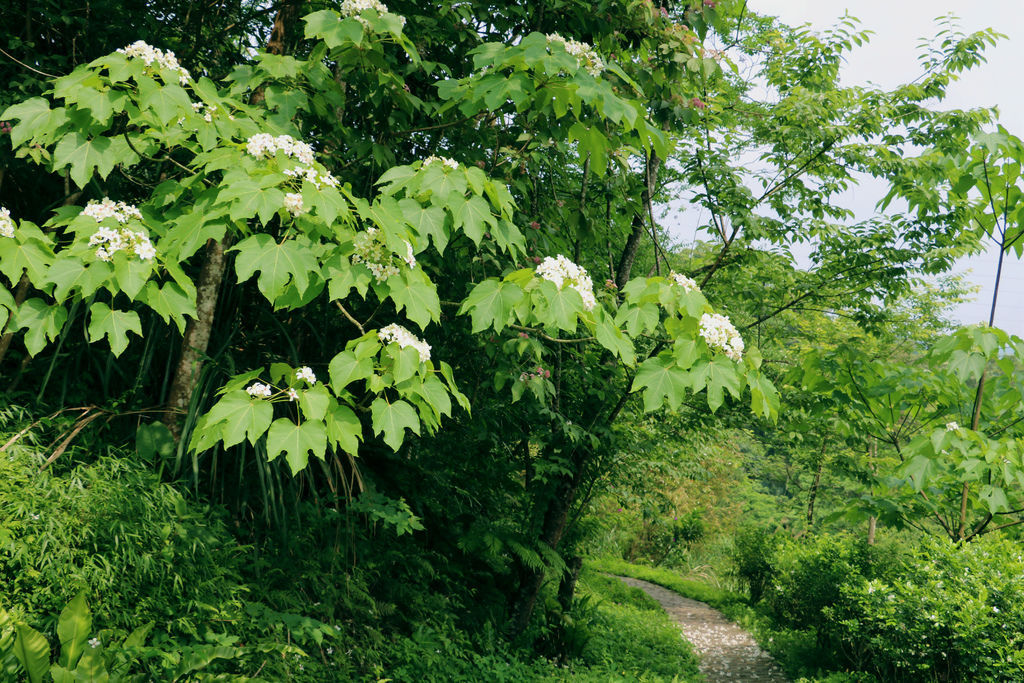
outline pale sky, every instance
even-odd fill
[[[943,108],[999,107],[1000,121],[1011,133],[1024,137],[1024,91],[1021,87],[1021,73],[1024,68],[1024,0],[977,0],[972,3],[949,0],[749,0],[751,10],[777,16],[790,25],[810,24],[816,31],[830,27],[846,12],[860,20],[861,26],[874,32],[869,43],[851,52],[842,72],[843,84],[874,84],[889,87],[914,80],[921,72],[916,59],[921,39],[934,36],[938,29],[936,18],[949,13],[955,13],[965,34],[991,26],[1008,37],[984,51],[988,62],[965,74],[951,86]],[[1024,338],[1024,264],[1011,254],[1005,261],[995,324]],[[961,306],[956,315],[965,324],[987,320],[998,251],[992,251],[962,263],[962,270],[971,269],[971,281],[983,287],[975,303]],[[887,189],[882,185],[873,183],[860,186],[847,194],[847,205],[856,212],[858,220],[872,216],[875,204]]]

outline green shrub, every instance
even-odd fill
[[[777,543],[771,558],[770,582],[765,588],[764,599],[770,614],[778,624],[798,629],[812,629],[824,635],[824,611],[834,606],[841,600],[841,588],[845,582],[856,583],[868,574],[870,567],[869,548],[863,539],[842,535],[820,535],[802,538],[798,541],[786,538]]]
[[[903,558],[895,572],[872,580],[847,579],[841,587],[842,601],[829,612],[830,625],[837,639],[845,644],[841,653],[855,666],[876,673],[881,679],[908,681],[1024,681],[1024,561],[1019,547],[1007,541],[978,541],[959,548],[947,542],[929,539]]]
[[[752,602],[756,603],[761,599],[772,578],[772,557],[780,537],[761,527],[745,526],[738,529],[734,534],[731,558],[736,573],[747,586]]]

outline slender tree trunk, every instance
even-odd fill
[[[14,330],[8,330],[10,320],[16,312],[12,311],[8,320],[0,330],[3,334],[0,337],[0,364],[2,364],[3,360],[7,353],[12,342],[15,332]],[[17,308],[23,303],[27,296],[29,281],[27,274],[24,271],[14,291],[14,302]]]
[[[809,499],[807,513],[807,519],[808,529],[812,526],[813,522],[815,501],[820,484],[824,462],[820,462],[817,468],[815,476],[809,495]]]
[[[167,398],[163,420],[177,440],[181,435],[181,415],[186,412],[200,377],[203,360],[207,352],[216,311],[220,287],[224,276],[225,252],[230,238],[226,235],[222,240],[208,240],[205,251],[204,260],[197,284],[197,318],[188,322],[182,343],[179,358]]]
[[[631,233],[627,239],[616,270],[615,282],[620,292],[628,281],[643,236],[647,233],[646,218],[651,212],[651,204],[659,167],[661,162],[655,153],[651,151],[645,166],[645,185],[641,198],[641,210],[634,212],[631,227]]]
[[[875,542],[877,519],[875,516],[870,516],[868,525],[867,544],[869,545],[874,545]]]

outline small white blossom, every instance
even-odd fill
[[[687,276],[672,271],[669,275],[670,282],[681,287],[687,292],[697,290],[698,286],[696,282]]]
[[[559,255],[555,257],[546,257],[541,264],[537,266],[536,273],[539,277],[552,282],[560,289],[568,286],[577,291],[583,300],[585,310],[592,310],[596,305],[596,299],[593,292],[593,283],[586,270],[572,262],[563,255]]]
[[[190,74],[185,68],[181,67],[172,51],[165,52],[140,40],[116,51],[130,58],[141,59],[146,66],[152,66],[155,62],[159,68],[177,72],[179,76],[179,81],[182,86],[190,82]]]
[[[30,513],[30,515],[29,515],[32,520],[37,521],[40,519],[40,514],[36,513]]]
[[[725,316],[718,314],[705,314],[700,319],[700,334],[709,346],[724,352],[726,356],[735,361],[741,360],[744,349],[744,343],[738,332],[729,319]]]
[[[605,68],[605,63],[594,49],[587,43],[564,38],[564,37],[558,34],[548,34],[547,36],[549,50],[553,43],[561,44],[568,53],[576,58],[580,66],[586,69],[591,75],[596,76],[600,74]]]
[[[8,238],[13,238],[15,234],[15,223],[10,217],[10,211],[6,208],[0,206],[0,236]]]
[[[296,372],[296,378],[300,380],[304,380],[312,385],[316,385],[317,379],[313,371],[308,366],[304,366]]]
[[[247,138],[246,150],[250,155],[260,159],[274,157],[278,152],[282,152],[287,156],[293,158],[306,165],[311,165],[314,161],[315,154],[313,148],[305,142],[299,141],[287,135],[274,136],[264,133],[260,133]]]
[[[397,324],[391,324],[378,331],[378,337],[384,344],[396,343],[402,348],[412,347],[418,351],[421,362],[428,362],[430,359],[431,346],[414,335],[405,328]]]
[[[337,187],[339,183],[336,177],[326,171],[320,172],[311,167],[300,167],[282,170],[285,175],[309,182],[319,190],[324,186]]]
[[[379,237],[379,229],[370,227],[356,235],[353,241],[353,254],[351,258],[352,263],[365,265],[371,272],[377,281],[381,282],[400,273],[396,260],[402,261],[410,268],[415,267],[416,263],[411,244],[406,242],[406,255],[398,259]]]
[[[154,259],[157,252],[146,232],[134,231],[124,227],[116,229],[102,226],[89,238],[88,246],[97,248],[95,254],[100,261],[110,261],[114,254],[120,251],[132,252],[141,259],[147,261]],[[120,202],[115,203],[106,197],[102,202],[91,201],[83,210],[81,214],[94,218],[98,223],[111,217],[122,225],[132,218],[141,219],[141,214],[136,207]]]
[[[122,202],[115,202],[106,196],[102,201],[90,200],[80,214],[91,217],[101,223],[104,219],[113,218],[119,223],[124,224],[133,218],[138,220],[142,220],[142,214],[135,206]]]
[[[297,391],[292,388],[288,388],[286,394],[291,402],[295,402],[294,401],[298,400],[299,396]]]
[[[251,397],[258,398],[269,398],[272,394],[272,390],[270,386],[261,382],[255,382],[246,389],[246,391]]]
[[[359,15],[366,10],[374,10],[380,15],[389,14],[389,10],[383,3],[378,0],[343,0],[340,9],[342,16],[347,17],[356,17],[363,25],[368,27],[368,22]],[[398,17],[403,27],[406,22],[405,16],[397,15],[393,15]]]
[[[451,158],[431,155],[422,162],[422,167],[426,167],[434,163],[442,163],[447,169],[455,170],[459,168],[458,162]]]
[[[953,421],[946,423],[945,427],[947,431],[957,431],[959,428],[958,422]]]
[[[99,647],[101,643],[100,639],[96,637],[94,637],[88,640],[90,647],[94,649]]]
[[[284,206],[293,216],[297,216],[305,212],[305,210],[301,193],[287,193],[284,198]]]

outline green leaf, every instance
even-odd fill
[[[476,245],[479,245],[488,229],[496,224],[496,219],[491,212],[490,205],[482,198],[478,196],[472,196],[458,207],[454,216],[456,226],[461,226],[466,235],[470,237]]]
[[[105,264],[93,264],[88,266],[82,262],[82,257],[63,252],[49,267],[45,277],[46,281],[54,284],[53,296],[56,301],[61,302],[65,301],[73,291],[77,290],[82,298],[86,298],[98,290],[111,274],[110,267]]]
[[[635,351],[631,340],[623,334],[623,332],[610,321],[603,317],[595,325],[595,335],[599,344],[620,358],[628,366],[635,365]]]
[[[714,413],[724,403],[724,391],[728,390],[734,398],[739,398],[741,386],[735,363],[723,357],[715,357],[708,366],[707,381],[707,393],[709,406]]]
[[[61,649],[59,663],[62,667],[74,668],[83,652],[92,626],[91,614],[86,601],[85,592],[81,591],[76,596],[61,612],[57,626],[57,633]]]
[[[373,364],[370,358],[357,358],[352,351],[347,350],[339,353],[331,360],[328,368],[331,381],[331,387],[337,396],[349,384],[354,381],[370,377],[373,373]]]
[[[928,457],[924,455],[918,454],[907,460],[900,468],[901,472],[910,478],[912,485],[916,491],[921,491],[926,483],[933,475],[939,471],[934,459]]]
[[[327,412],[329,405],[332,401],[327,389],[322,383],[318,384],[308,389],[298,391],[299,397],[299,405],[302,410],[304,416],[307,420],[322,421]]]
[[[544,294],[545,310],[542,314],[545,323],[552,324],[557,328],[571,333],[576,330],[577,317],[583,310],[583,299],[577,291],[567,286],[559,289],[553,286],[543,286],[541,290]]]
[[[283,176],[271,175],[262,178],[259,182],[249,177],[234,179],[222,187],[219,196],[220,203],[230,201],[229,217],[235,221],[245,221],[258,216],[262,224],[266,225],[283,205],[284,194],[277,186],[284,178]]]
[[[431,238],[438,253],[443,253],[449,241],[449,237],[445,228],[446,214],[442,208],[434,206],[425,208],[413,199],[406,198],[399,201],[399,206],[408,224],[416,233],[418,237],[416,244],[418,250],[426,249]]]
[[[639,306],[633,305],[624,305],[620,307],[616,319],[616,325],[624,329],[630,337],[636,337],[640,334],[654,329],[657,325],[660,318],[659,308],[654,303],[645,303]]]
[[[204,429],[212,429],[219,426],[219,437],[227,448],[239,443],[247,437],[250,444],[254,444],[267,431],[273,417],[273,406],[264,399],[252,397],[244,390],[235,390],[227,393],[211,408],[203,423]]]
[[[13,128],[10,134],[12,148],[17,148],[26,141],[38,136],[44,136],[50,133],[47,129],[52,120],[51,116],[55,110],[51,110],[48,101],[40,97],[34,97],[7,108],[0,116],[0,120],[9,120],[16,119],[20,122]]]
[[[16,636],[13,648],[14,655],[25,670],[30,683],[41,683],[50,666],[50,649],[49,644],[44,636],[27,625],[18,623],[16,627]]]
[[[362,437],[362,425],[353,411],[347,407],[333,402],[325,418],[327,435],[331,442],[337,444],[345,451],[354,456],[358,453],[359,442]]]
[[[24,270],[31,281],[41,283],[45,281],[47,272],[54,258],[52,253],[47,245],[35,239],[28,239],[21,241],[4,238],[0,241],[0,270],[11,283],[18,283]]]
[[[75,131],[62,136],[54,150],[54,170],[59,170],[70,165],[70,176],[79,188],[85,188],[95,170],[99,171],[101,178],[105,179],[121,159],[118,158],[119,147],[112,145],[110,138],[99,136],[91,139],[79,132]]]
[[[271,424],[267,438],[267,453],[269,461],[276,459],[281,453],[285,453],[290,470],[294,474],[302,470],[307,466],[310,453],[323,460],[326,452],[327,436],[324,422],[307,420],[298,425],[289,418],[279,418]]]
[[[172,457],[177,449],[175,439],[168,427],[161,422],[157,421],[149,424],[140,424],[136,431],[136,451],[142,459],[152,464],[157,464],[162,460]]]
[[[395,451],[399,449],[405,439],[405,429],[407,428],[418,434],[420,433],[420,421],[414,408],[407,402],[399,400],[390,403],[380,396],[371,403],[371,414],[374,433],[383,436],[384,442]]]
[[[166,124],[193,113],[190,99],[185,90],[178,85],[173,83],[161,84],[150,78],[138,78],[140,98],[139,103],[141,108],[151,110],[157,117],[161,124]]]
[[[235,263],[238,282],[249,280],[256,271],[260,271],[258,287],[267,299],[272,303],[282,295],[291,282],[301,294],[309,287],[312,273],[319,272],[319,264],[308,239],[303,236],[293,239],[287,239],[278,244],[271,235],[257,234],[245,239],[232,249],[238,252]]]
[[[126,348],[128,344],[128,332],[133,332],[142,337],[141,323],[138,314],[134,311],[127,311],[113,310],[103,302],[95,302],[90,309],[90,322],[88,328],[89,342],[94,343],[106,335],[111,349],[115,356],[119,356]]]
[[[660,354],[641,363],[634,378],[632,392],[643,390],[644,408],[646,412],[651,412],[660,408],[666,400],[673,409],[677,408],[682,402],[687,386],[686,373],[678,368],[669,354]]]
[[[141,293],[139,300],[147,305],[160,316],[164,322],[173,321],[180,333],[184,334],[186,323],[185,316],[197,317],[195,302],[184,291],[176,282],[167,282],[162,286],[157,282],[149,280]]]
[[[396,309],[399,313],[404,309],[407,317],[418,324],[422,328],[427,326],[430,322],[439,320],[441,314],[439,297],[435,286],[422,270],[418,269],[412,270],[402,269],[401,278],[388,278],[389,295],[396,305]]]
[[[474,286],[474,287],[459,309],[459,315],[470,312],[472,323],[472,332],[477,333],[492,326],[498,333],[509,323],[514,306],[523,298],[524,294],[520,287],[510,282],[504,282],[494,278],[490,278]]]
[[[46,345],[47,341],[56,339],[67,319],[67,312],[60,304],[49,305],[39,298],[31,298],[22,303],[13,317],[10,327],[15,330],[26,328],[25,343],[29,354],[33,356],[39,353]]]

